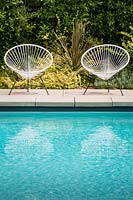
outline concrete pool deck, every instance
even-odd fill
[[[50,95],[47,95],[45,90],[43,89],[33,89],[28,92],[24,89],[15,89],[13,90],[11,95],[8,95],[9,91],[8,89],[0,89],[0,107],[31,107],[130,107],[128,108],[133,107],[133,90],[122,90],[124,95],[124,96],[121,95],[120,90],[110,90],[109,94],[107,89],[88,89],[85,95],[83,95],[84,89],[63,89],[65,90],[50,89],[48,90],[49,94]]]

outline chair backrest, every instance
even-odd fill
[[[12,48],[7,51],[4,57],[4,60],[7,66],[19,74],[24,78],[27,79],[27,80],[32,78],[43,72],[52,65],[53,61],[53,58],[51,53],[46,49],[40,46],[33,44],[22,44]]]
[[[111,44],[102,44],[104,45],[99,45],[91,48],[86,51],[82,56],[81,61],[82,66],[88,71],[93,74],[104,80],[108,80],[109,79],[115,74],[125,67],[129,62],[130,58],[129,53],[123,48],[122,47]]]

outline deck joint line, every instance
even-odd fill
[[[76,107],[76,103],[75,98],[74,96],[74,109]]]

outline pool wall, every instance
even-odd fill
[[[133,107],[47,107],[41,106],[37,107],[25,106],[27,107],[23,106],[0,106],[0,112],[10,112],[8,111],[15,112],[28,112],[26,111],[31,112],[55,112],[53,111],[58,112],[56,111],[63,112],[73,112],[71,111],[76,112],[96,112],[94,111],[99,112],[103,112],[101,111],[106,112],[107,110],[107,112],[111,111],[110,112],[114,111],[115,112],[133,112]]]

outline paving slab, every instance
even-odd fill
[[[122,95],[119,89],[115,89],[115,90],[110,89],[108,94],[112,96],[122,96]],[[123,90],[122,91],[123,93]]]
[[[64,96],[64,90],[62,89],[48,89],[49,95],[56,96],[60,95],[58,96]]]
[[[10,96],[17,95],[40,95],[47,96],[47,93],[45,89],[30,89],[28,93],[26,89],[14,89],[11,94]],[[59,95],[63,96],[64,93],[63,90],[53,89],[48,89],[49,96],[50,95]],[[0,89],[0,95],[8,95],[10,91],[10,89]]]
[[[54,96],[48,95],[50,96],[44,96],[46,97],[40,96],[39,95],[36,99],[36,106],[40,106],[51,107],[74,107],[74,97],[71,97],[57,96],[58,95]]]
[[[92,96],[86,95],[88,96],[83,95],[85,96],[76,96],[75,99],[75,107],[112,107],[112,100],[110,96],[98,96],[94,95],[96,96]]]
[[[38,94],[43,92],[44,91],[36,90],[30,90],[28,93],[26,89],[14,89],[11,94],[12,95],[9,95],[10,89],[0,89],[0,95],[7,95],[11,96],[22,95],[26,95],[24,96],[29,95],[38,95]],[[44,93],[45,94],[46,94],[45,90]]]
[[[86,95],[108,95],[108,90],[106,89],[88,89],[85,94]],[[82,96],[85,90],[84,88],[82,91],[82,95],[81,93]]]
[[[119,89],[114,89],[116,90],[109,89],[109,92],[108,89],[88,89],[86,93],[84,94],[87,95],[101,95],[99,96],[103,95],[101,96],[106,95],[116,95],[121,96],[121,93]],[[85,91],[84,89],[83,92]]]
[[[86,94],[84,95],[83,96],[84,89],[71,89],[63,90],[53,89],[49,89],[49,94],[48,96],[45,90],[46,89],[33,89],[28,92],[24,89],[14,89],[11,95],[8,95],[8,94],[10,90],[8,89],[0,89],[0,106],[42,106],[47,107],[51,106],[57,107],[55,106],[62,107],[81,107],[113,107],[111,106],[117,107],[121,106],[133,107],[133,90],[122,90],[124,95],[125,96],[122,96],[119,89],[115,90],[111,90],[110,89],[109,94],[107,89],[88,89]]]
[[[133,107],[133,96],[114,96],[110,97],[112,98],[113,107],[117,107],[115,106],[120,107]]]
[[[84,89],[64,89],[64,96],[69,95],[83,95]]]
[[[126,96],[130,96],[128,97],[133,96],[133,90],[122,90],[125,97]]]
[[[35,106],[35,101],[37,99],[33,96],[18,95],[16,96],[12,95],[14,96],[8,95],[0,95],[0,106]]]
[[[0,95],[8,95],[10,90],[8,89],[0,89]]]

